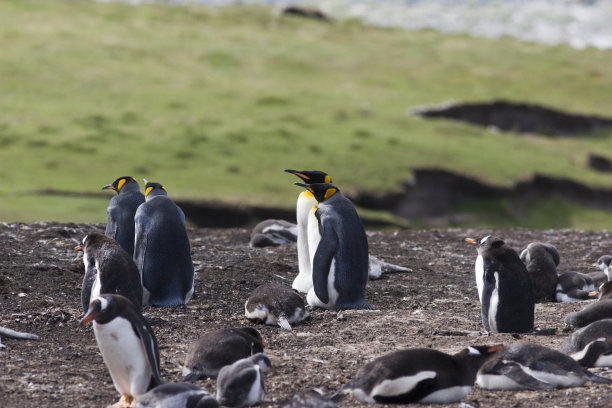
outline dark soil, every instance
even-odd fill
[[[370,253],[386,261],[411,268],[414,272],[387,274],[367,286],[367,300],[378,310],[336,312],[313,310],[309,319],[289,332],[276,327],[257,325],[268,345],[266,350],[277,370],[266,375],[267,397],[262,407],[272,407],[296,393],[311,387],[324,387],[329,394],[348,381],[364,363],[387,352],[406,347],[429,347],[453,353],[471,344],[507,344],[518,341],[532,342],[559,349],[568,335],[562,332],[564,316],[585,306],[586,302],[567,304],[537,304],[535,320],[540,328],[557,329],[557,334],[548,336],[499,334],[488,335],[481,332],[480,309],[473,274],[476,251],[462,240],[467,236],[479,237],[491,233],[504,237],[509,245],[518,250],[535,241],[547,241],[558,247],[562,260],[559,270],[593,271],[592,263],[602,254],[612,254],[612,234],[605,231],[593,232],[565,230],[534,231],[519,229],[493,231],[452,229],[448,230],[404,230],[396,232],[373,232],[369,235]],[[90,230],[104,231],[101,225],[39,223],[35,224],[0,224],[0,324],[15,330],[34,333],[40,337],[38,341],[1,338],[5,348],[0,349],[0,407],[62,407],[105,406],[116,402],[119,396],[102,361],[91,327],[78,327],[83,262],[76,259],[75,246]],[[275,248],[252,249],[248,245],[250,231],[243,229],[189,229],[196,274],[196,296],[186,308],[168,309],[146,308],[144,314],[155,323],[154,328],[160,347],[162,375],[167,382],[181,379],[181,367],[189,344],[206,331],[223,327],[254,326],[244,318],[244,302],[255,287],[266,282],[290,283],[297,272],[296,244]],[[564,390],[529,392],[491,392],[475,387],[463,402],[474,407],[590,407],[610,397],[612,387],[588,383],[583,387]],[[338,405],[345,407],[367,406],[349,397]],[[199,384],[215,393],[215,381],[208,379]],[[611,370],[595,369],[601,375],[612,377]]]

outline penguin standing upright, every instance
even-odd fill
[[[495,333],[521,333],[534,331],[534,302],[531,282],[526,268],[516,252],[511,248],[505,245],[504,241],[495,237],[487,236],[478,241],[467,237],[466,242],[477,246],[478,255],[475,267],[476,279],[479,295],[481,302],[482,322],[485,330]]]
[[[272,365],[270,360],[264,353],[258,353],[250,357],[239,360],[230,365],[225,366],[221,369],[217,378],[217,390],[216,397],[220,405],[231,407],[238,407],[251,406],[263,401],[265,394],[265,389],[263,373],[271,369]]]
[[[135,225],[136,229],[134,255],[135,262],[142,275],[142,281],[146,304],[161,307],[173,307],[186,304],[194,293],[194,269],[190,252],[190,245],[186,230],[184,213],[167,195],[166,189],[160,183],[146,182],[145,197],[146,201],[138,209],[135,216]]]
[[[93,299],[87,312],[81,320],[79,325],[84,325],[92,321],[96,340],[104,361],[108,369],[115,387],[121,395],[121,402],[130,403],[136,398],[162,383],[159,366],[159,353],[156,338],[151,328],[131,302],[122,295],[104,294]]]
[[[560,264],[560,256],[556,248],[550,243],[532,242],[520,253],[520,259],[525,263],[532,285],[535,303],[551,302],[555,300],[555,290],[558,278],[556,267]]]
[[[102,189],[111,189],[116,191],[117,195],[112,197],[107,208],[107,221],[105,233],[108,236],[116,240],[123,249],[131,256],[133,256],[134,248],[134,238],[135,234],[134,217],[138,207],[146,200],[141,191],[138,182],[133,178],[129,176],[125,176],[117,179],[111,184],[103,186]]]
[[[313,288],[308,291],[307,298],[308,304],[312,306],[338,310],[353,309],[372,309],[365,299],[365,289],[368,279],[368,272],[369,262],[367,237],[360,219],[352,203],[339,190],[336,186],[330,183],[317,183],[311,184],[295,183],[311,192],[318,202],[315,213],[321,238],[313,259],[312,270]]]

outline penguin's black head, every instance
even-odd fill
[[[333,184],[329,183],[318,183],[308,184],[296,182],[294,184],[302,187],[311,192],[315,198],[319,202],[323,202],[331,197],[340,190]]]
[[[332,183],[331,177],[327,173],[320,171],[315,170],[311,171],[308,170],[300,171],[289,169],[283,171],[293,174],[302,179],[305,184],[324,183]]]
[[[270,359],[265,354],[260,352],[253,355],[250,358],[253,363],[254,364],[259,366],[264,373],[272,368],[272,364]]]
[[[612,256],[608,255],[603,255],[605,256],[601,256],[597,261],[595,265],[603,269],[604,269],[611,266],[610,265],[612,261]]]
[[[110,239],[103,234],[96,232],[91,232],[82,239],[82,244],[75,247],[75,251],[86,251],[90,248],[99,244],[104,241]]]
[[[503,348],[503,345],[490,346],[469,346],[453,356],[456,361],[459,361],[464,368],[466,374],[470,376],[473,383],[477,372],[488,357],[492,355]]]
[[[143,179],[146,184],[145,189],[145,198],[148,198],[151,193],[153,193],[153,196],[160,195],[167,195],[167,191],[163,185],[159,183],[146,181],[146,179]]]
[[[115,191],[119,194],[124,185],[128,183],[137,183],[137,181],[133,178],[129,176],[125,176],[117,179],[111,184],[106,185],[102,187],[103,191],[105,189],[111,189]]]
[[[481,253],[488,250],[502,247],[506,243],[500,238],[489,235],[479,240],[471,238],[465,238],[465,242],[471,245],[475,245],[477,249],[478,253]]]
[[[80,320],[79,325],[83,326],[93,321],[95,321],[100,324],[105,324],[111,321],[119,315],[125,315],[128,310],[134,307],[128,299],[121,295],[108,294],[104,294],[93,299],[90,304],[87,312],[84,317]]]

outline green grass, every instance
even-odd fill
[[[573,179],[594,186],[610,186],[610,177],[589,170],[585,165],[587,153],[608,150],[612,131],[572,138],[552,138],[495,133],[477,127],[446,121],[427,121],[406,113],[409,108],[450,100],[483,101],[498,98],[538,103],[571,111],[605,115],[612,111],[612,77],[607,72],[612,63],[610,51],[529,44],[507,38],[483,39],[425,31],[412,32],[363,26],[353,21],[330,24],[296,18],[276,18],[269,9],[254,7],[207,8],[199,6],[131,5],[65,1],[4,0],[0,6],[0,221],[104,221],[106,200],[32,197],[23,193],[46,188],[93,193],[123,174],[164,183],[171,196],[293,207],[298,190],[284,168],[327,170],[343,191],[367,190],[381,192],[400,188],[414,167],[440,167],[506,186],[535,172]],[[563,207],[571,214],[580,212],[574,206]]]

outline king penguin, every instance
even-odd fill
[[[300,322],[308,317],[302,297],[287,286],[276,283],[269,283],[258,286],[253,291],[245,303],[245,315],[250,321],[257,322],[262,322],[269,325],[279,325],[282,329],[291,330],[291,324]]]
[[[577,272],[565,272],[558,276],[558,282],[556,288],[556,300],[559,302],[566,302],[566,303],[597,298],[598,293],[595,289],[594,281],[589,275]]]
[[[151,328],[129,300],[121,295],[104,294],[93,299],[86,314],[80,321],[81,326],[93,321],[93,328],[97,343],[114,385],[121,396],[120,402],[128,403],[163,382],[161,378],[159,366],[159,353],[156,338]]]
[[[250,357],[239,360],[230,365],[225,366],[221,369],[217,378],[217,390],[216,397],[220,405],[231,407],[241,407],[254,405],[262,401],[265,397],[265,389],[263,373],[271,369],[272,365],[270,360],[264,353],[258,353]]]
[[[317,201],[315,215],[317,219],[321,238],[313,259],[312,268],[313,288],[307,293],[307,301],[310,306],[337,310],[356,309],[373,309],[365,299],[365,289],[368,279],[369,258],[367,237],[360,219],[352,203],[340,191],[336,186],[330,183],[317,183],[311,184],[295,183],[311,192]]]
[[[129,176],[125,176],[117,179],[111,184],[103,186],[102,189],[112,189],[118,194],[112,197],[107,208],[107,221],[105,233],[108,236],[116,240],[123,249],[132,256],[134,251],[134,238],[135,234],[134,219],[137,209],[145,200],[138,183],[135,179]]]
[[[571,334],[561,349],[562,352],[569,355],[573,358],[581,365],[585,367],[607,367],[612,366],[612,319],[603,319],[595,321]]]
[[[331,399],[337,401],[349,394],[361,402],[386,404],[391,403],[448,403],[457,402],[464,398],[471,390],[478,370],[488,357],[499,350],[503,346],[471,346],[454,355],[449,355],[437,350],[422,348],[398,350],[382,356],[368,363],[362,367],[352,381],[340,389]]]
[[[160,183],[146,182],[145,197],[146,201],[138,209],[135,216],[135,225],[136,229],[134,255],[135,262],[142,275],[142,281],[146,304],[161,307],[173,307],[186,304],[194,293],[194,269],[190,252],[190,245],[186,230],[184,213],[167,195],[166,189]]]
[[[140,273],[131,256],[112,238],[96,232],[93,232],[84,237],[82,245],[77,246],[75,250],[84,252],[83,261],[85,268],[85,273],[82,286],[81,297],[84,314],[89,308],[90,300],[102,294],[119,294],[124,296],[132,302],[138,311],[142,310],[143,291]]]
[[[185,383],[166,383],[157,386],[139,397],[135,403],[134,408],[218,408],[219,405],[216,399],[208,392],[197,385]]]
[[[560,256],[555,246],[548,243],[532,242],[520,253],[520,259],[525,263],[532,285],[534,299],[536,303],[555,302],[555,289],[557,284],[558,276],[556,268],[560,262]]]
[[[531,282],[526,268],[516,252],[501,239],[487,235],[478,242],[472,238],[465,239],[468,244],[477,245],[478,256],[475,265],[475,273],[481,306],[482,322],[486,331],[494,333],[522,333],[534,331],[534,302]]]

